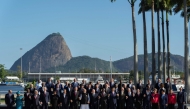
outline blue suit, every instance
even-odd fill
[[[22,109],[23,107],[23,96],[17,96],[16,99],[16,109]]]
[[[168,98],[167,94],[163,94],[165,95],[161,95],[160,98],[160,109],[166,109],[166,104],[168,104]]]
[[[116,109],[117,103],[117,96],[115,92],[113,93],[115,94],[111,93],[110,94],[109,101],[109,105],[110,109]]]

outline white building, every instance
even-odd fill
[[[14,80],[18,81],[20,79],[16,76],[7,76],[6,75],[5,80]]]

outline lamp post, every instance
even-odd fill
[[[22,52],[21,54],[21,80],[22,78]],[[20,48],[20,51],[22,51],[22,48]]]

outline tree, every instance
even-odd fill
[[[136,84],[138,81],[138,63],[137,48],[137,44],[136,29],[135,16],[135,12],[134,7],[136,0],[128,0],[129,4],[130,3],[132,10],[132,22],[133,32],[134,46],[134,76],[135,74],[134,83]],[[117,1],[115,0],[111,0],[111,2]]]
[[[155,84],[156,82],[156,67],[155,69],[156,66],[155,57],[156,59],[155,54],[155,36],[154,23],[154,0],[152,0],[152,5],[151,14],[151,18],[152,22],[151,20],[152,24],[152,83]]]
[[[19,66],[17,66],[17,74],[18,78],[20,78],[21,80],[22,76],[21,71],[21,67]]]
[[[5,68],[3,64],[0,64],[0,78],[3,80],[7,73],[7,70],[6,72]]]
[[[158,78],[161,78],[161,43],[160,39],[161,41],[160,34],[160,8],[159,10],[160,6],[160,4],[159,6],[160,2],[161,1],[157,0],[157,22],[158,36]]]
[[[138,10],[138,14],[142,13],[141,12],[142,9],[143,24],[143,32],[144,46],[144,80],[145,82],[148,81],[148,57],[147,42],[147,37],[146,22],[145,7],[147,4],[146,0],[141,0],[139,12]]]

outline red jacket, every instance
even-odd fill
[[[159,103],[160,95],[158,94],[153,94],[155,93],[152,94],[151,103]]]
[[[176,102],[176,94],[168,94],[168,104],[175,104]]]

